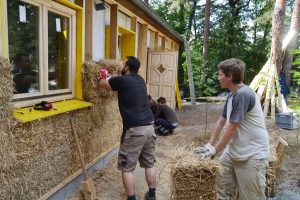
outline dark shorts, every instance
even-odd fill
[[[155,141],[153,136],[154,134],[154,128],[152,124],[147,126],[141,126],[137,127],[129,128],[126,132],[120,147],[118,158],[118,167],[121,171],[130,172],[134,171],[136,166],[138,160],[142,168],[150,168],[154,167],[155,159],[155,154],[154,156],[155,148]]]

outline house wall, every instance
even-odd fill
[[[109,13],[109,11],[103,10],[105,11],[101,11],[93,12],[93,27],[92,25],[93,32],[92,43],[93,41],[92,60],[93,60],[97,61],[105,57],[105,26],[107,18],[107,13]]]
[[[139,16],[135,10],[131,10],[117,1],[112,0],[108,0],[106,4],[106,10],[96,11],[94,8],[92,13],[93,27],[93,37],[86,37],[87,42],[93,43],[92,59],[97,61],[102,58],[109,57],[105,55],[105,40],[109,37],[105,31],[105,26],[110,26],[111,10],[111,5],[116,4],[118,5],[118,25],[131,31],[135,32],[135,56],[137,56],[141,59],[139,52],[141,48],[139,43],[140,27],[143,24],[148,24],[148,34],[145,36],[147,41],[147,46],[146,50],[142,54],[147,55],[147,50],[159,50],[174,51],[178,51],[179,44],[174,41],[170,38],[162,33],[160,30],[164,29],[162,26],[159,30],[151,25],[149,22],[143,20],[143,16]],[[142,65],[140,75],[146,80],[146,66]],[[132,25],[132,18],[136,18],[136,26],[135,30],[131,30]],[[162,48],[163,38],[167,39],[166,40],[165,49]],[[142,59],[140,63],[145,63]],[[158,35],[157,39],[154,38]],[[118,35],[122,35],[120,32]],[[88,41],[92,39],[92,41]],[[144,56],[146,58],[148,57]]]
[[[120,136],[122,129],[116,94],[106,98],[96,97],[93,99],[87,99],[81,95],[82,91],[82,83],[76,86],[77,90],[81,90],[80,95],[76,96],[93,103],[92,107],[60,114],[24,123],[13,118],[13,113],[6,117],[1,117],[0,122],[0,156],[1,160],[0,167],[0,182],[3,183],[0,188],[0,199],[36,199],[62,182],[67,178],[80,169],[80,165],[77,154],[70,124],[70,117],[74,118],[84,154],[85,155],[86,163],[90,163],[106,152],[118,145]],[[85,11],[85,5],[89,3],[90,12],[82,12],[77,17],[85,13],[84,18],[91,19],[90,25],[85,24],[88,29],[84,32],[77,32],[76,35],[85,35],[85,41],[79,40],[80,45],[88,44],[84,49],[76,50],[81,53],[75,56],[77,65],[85,60],[93,60],[98,61],[105,57],[106,25],[110,25],[110,7],[108,4],[106,9],[101,11],[96,11],[93,6],[93,1],[85,0],[80,3]],[[143,20],[141,16],[135,15],[135,11],[126,8],[119,3],[118,24],[128,30],[135,32],[135,57],[140,50],[142,45],[139,37],[142,25],[147,24],[146,45],[140,57],[143,61],[142,75],[146,80],[146,74],[147,48],[153,51],[155,46],[159,45],[155,39],[155,35],[166,36],[150,24]],[[5,50],[6,44],[4,12],[5,2],[0,0],[0,55],[7,56]],[[81,68],[78,68],[76,78],[81,81]],[[133,17],[136,17],[136,28],[132,31],[133,23]],[[173,41],[174,46],[169,50],[177,50],[178,45]],[[3,84],[0,84],[0,91],[5,91]],[[6,100],[5,105],[12,106],[10,101]],[[112,4],[119,2],[109,0],[108,3]],[[55,1],[59,3],[65,2],[62,0]],[[0,69],[0,77],[4,74]],[[11,78],[9,81],[13,84]],[[169,37],[168,41],[172,41]],[[10,74],[10,70],[6,71]]]

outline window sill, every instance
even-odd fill
[[[71,100],[67,100],[51,103],[58,109],[56,110],[52,109],[48,111],[40,110],[34,110],[33,107],[34,106],[17,109],[14,110],[14,117],[22,122],[27,122],[39,119],[44,118],[55,115],[71,111],[92,106],[92,103],[74,99]]]

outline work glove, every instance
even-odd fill
[[[108,81],[111,77],[110,72],[108,68],[109,67],[104,67],[100,70],[100,74],[98,75],[100,75],[100,79],[103,79]]]
[[[213,157],[215,155],[216,151],[215,147],[213,146],[209,143],[208,143],[204,146],[206,147],[199,147],[194,150],[194,153],[197,154],[197,155],[199,158],[201,160],[207,157]]]

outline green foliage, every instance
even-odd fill
[[[293,64],[291,74],[292,72],[292,77],[293,77],[292,81],[292,85],[300,85],[300,49],[296,50],[289,51],[294,55],[294,60],[292,64]]]
[[[218,71],[217,66],[219,62],[233,57],[242,59],[247,64],[244,83],[248,84],[252,81],[254,77],[261,69],[269,57],[271,42],[272,17],[275,0],[243,0],[231,1],[227,0],[221,1],[212,1],[211,15],[210,20],[209,51],[208,61],[204,61],[202,56],[203,42],[204,6],[202,1],[198,1],[196,7],[190,7],[187,0],[166,0],[162,2],[158,0],[153,0],[152,5],[153,9],[180,34],[186,38],[188,32],[192,34],[190,38],[191,61],[193,68],[193,72],[196,96],[207,96],[216,95],[224,91],[220,87],[217,78]],[[287,6],[286,29],[289,29],[289,17],[293,4],[293,0],[287,1]],[[195,8],[195,14],[192,23],[191,30],[188,30],[189,18],[192,13],[193,8]],[[186,68],[185,62],[183,68],[185,72],[182,75],[186,85],[188,86]],[[299,74],[294,72],[293,76],[299,80]],[[183,53],[182,58],[186,57]]]

